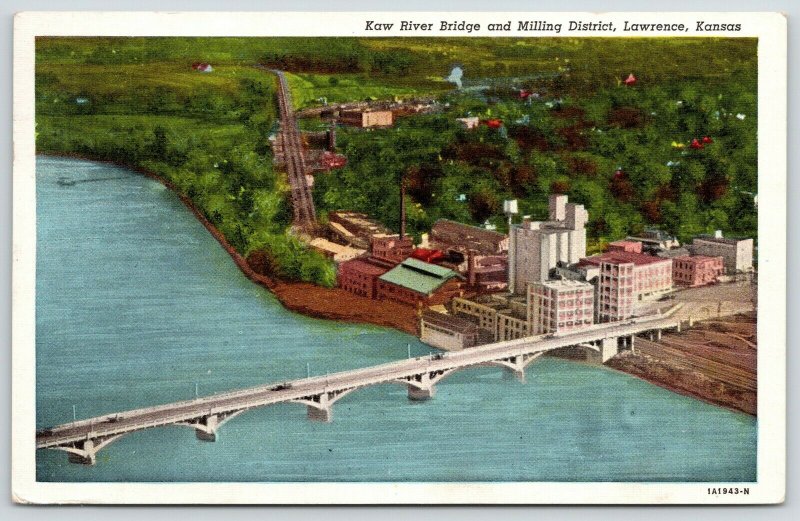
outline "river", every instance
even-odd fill
[[[332,424],[308,422],[305,407],[288,403],[245,413],[223,426],[216,443],[200,442],[189,427],[156,428],[126,436],[99,453],[96,467],[69,464],[63,451],[37,451],[38,481],[254,481],[755,481],[757,420],[667,391],[610,369],[546,357],[529,366],[524,384],[491,367],[462,371],[440,383],[434,400],[410,403],[403,386],[385,385],[354,392],[334,405]],[[312,319],[285,310],[269,292],[246,279],[215,240],[173,194],[157,182],[122,168],[87,161],[41,156],[37,161],[36,428],[72,421],[73,409],[77,419],[247,386],[377,364],[406,357],[409,343],[414,357],[431,350],[412,336],[383,328]]]

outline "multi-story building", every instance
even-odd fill
[[[612,322],[626,319],[633,315],[634,289],[634,263],[611,259],[600,263],[600,273],[597,290],[597,301],[596,314],[599,322]]]
[[[722,257],[711,257],[699,255],[697,256],[684,256],[673,258],[673,280],[676,285],[688,286],[692,287],[715,283],[724,271],[724,262]]]
[[[586,234],[585,225],[588,220],[588,214],[582,205],[567,202],[567,196],[555,194],[549,197],[549,220],[544,222],[532,221],[526,217],[521,225],[512,225],[510,232],[509,267],[511,271],[509,280],[511,293],[526,294],[528,284],[549,280],[550,271],[560,264],[567,265],[577,263],[586,253]]]
[[[359,259],[361,258],[348,261],[339,265],[337,275],[338,283],[341,288],[353,294],[364,297],[374,299],[377,297],[377,284],[378,278],[389,270],[389,268],[373,263],[368,259]]]
[[[374,258],[394,264],[398,264],[404,260],[410,257],[414,249],[413,239],[407,236],[402,238],[398,235],[379,235],[372,237],[371,243],[371,253]]]
[[[455,272],[446,268],[409,258],[396,266],[379,277],[377,283],[376,298],[391,300],[415,306],[425,305],[429,306],[448,302],[454,297],[461,295],[461,276]]]
[[[724,270],[726,274],[733,275],[737,273],[749,272],[753,271],[753,239],[749,238],[739,239],[723,237],[721,231],[717,231],[714,236],[701,236],[693,239],[691,250],[694,255],[700,255],[712,257],[723,257]]]
[[[633,273],[633,294],[635,300],[643,300],[649,297],[662,295],[672,289],[672,260],[651,255],[620,251],[609,251],[605,253],[581,259],[579,266],[595,266],[600,267],[600,274],[602,280],[603,270],[602,263],[623,264],[630,264],[634,266]]]
[[[460,350],[478,345],[480,333],[478,327],[473,322],[453,315],[441,313],[427,309],[422,312],[420,323],[420,339],[427,344],[446,350]]]
[[[570,332],[590,326],[594,323],[594,297],[595,289],[593,285],[585,282],[566,280],[552,280],[534,283],[528,286],[529,295],[528,300],[530,323],[530,335],[549,333]]]
[[[491,340],[496,342],[520,338],[531,335],[527,311],[527,305],[525,299],[521,297],[482,296],[474,299],[454,298],[450,304],[455,315],[467,318],[477,325],[482,330],[488,333]]]

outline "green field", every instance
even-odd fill
[[[242,254],[257,254],[280,277],[333,284],[333,266],[286,233],[290,217],[284,174],[274,172],[267,138],[276,126],[275,77],[255,65],[286,70],[297,108],[336,102],[435,95],[449,108],[438,114],[401,119],[393,129],[370,132],[342,128],[339,147],[348,158],[347,168],[318,178],[314,194],[320,212],[344,208],[365,211],[396,228],[399,200],[396,187],[402,175],[408,180],[410,229],[419,235],[437,218],[447,217],[478,224],[488,220],[502,227],[501,199],[517,197],[524,212],[543,218],[548,194],[558,190],[586,205],[591,215],[590,237],[593,247],[653,224],[685,238],[719,228],[731,234],[757,235],[756,212],[749,193],[757,190],[756,41],[752,39],[440,38],[63,38],[37,38],[36,65],[37,151],[78,154],[144,168],[168,178],[210,218]],[[454,119],[467,114],[503,120],[503,130],[461,131]],[[444,79],[455,65],[463,68],[465,85],[489,87],[462,93]],[[703,150],[675,149],[670,144],[704,136],[714,138]],[[542,94],[535,102],[525,103],[517,95],[522,88]],[[191,69],[192,62],[209,62],[215,70],[205,74]],[[639,78],[631,89],[619,82],[631,72]],[[304,127],[322,126],[310,120]]]

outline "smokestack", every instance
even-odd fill
[[[405,198],[405,177],[402,177],[400,183],[400,226],[399,239],[402,241],[405,235],[406,221]]]
[[[469,249],[467,254],[468,276],[468,282],[471,287],[474,287],[476,283],[476,261],[475,256],[477,251],[473,249]]]

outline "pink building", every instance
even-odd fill
[[[724,261],[723,257],[714,257],[698,255],[699,256],[684,256],[673,258],[673,281],[678,285],[694,287],[714,283],[724,271]]]
[[[638,241],[615,241],[608,244],[608,251],[619,251],[637,253],[642,253],[642,243]]]
[[[550,280],[542,282],[537,282],[529,285],[528,310],[531,326],[531,334],[538,334],[576,331],[594,324],[594,287],[589,283],[572,280]]]
[[[585,258],[580,261],[579,266],[598,266],[600,270],[600,277],[598,285],[598,321],[603,322],[623,320],[633,315],[633,303],[646,297],[662,294],[670,290],[673,284],[672,273],[672,260],[639,253],[620,251],[610,251],[603,254]]]

